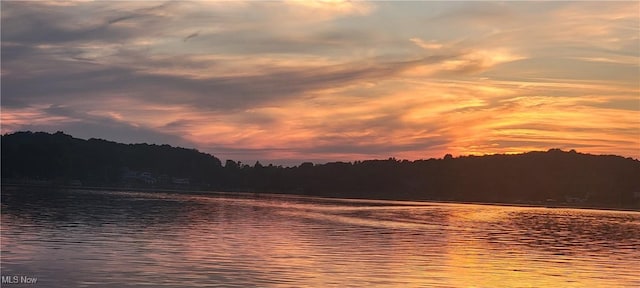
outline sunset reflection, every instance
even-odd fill
[[[258,195],[188,195],[157,193],[81,191],[59,192],[48,201],[34,201],[28,210],[17,201],[29,201],[29,191],[21,198],[6,198],[16,191],[3,191],[2,228],[3,270],[37,274],[47,287],[87,285],[143,285],[163,278],[167,287],[205,287],[217,282],[241,286],[284,287],[296,286],[335,287],[347,283],[379,287],[586,287],[632,287],[637,278],[632,267],[638,256],[640,214],[633,212],[515,207],[487,205],[449,204],[391,201],[375,201]],[[121,202],[119,214],[114,216],[106,207],[110,198]],[[78,271],[60,279],[60,271]],[[49,218],[42,215],[56,215],[64,211],[66,217]],[[19,264],[25,261],[30,263],[29,270]]]

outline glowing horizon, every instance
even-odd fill
[[[100,138],[127,143],[147,142],[195,148],[223,159],[277,163],[344,161],[394,158],[411,160],[441,157],[446,154],[475,155],[545,151],[551,148],[640,158],[640,3],[636,2],[368,2],[348,1],[150,2],[55,1],[21,2],[2,1],[2,133],[25,130],[54,132],[60,130],[79,138]]]

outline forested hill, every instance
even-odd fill
[[[20,132],[1,136],[2,183],[20,183],[27,184],[189,189],[291,193],[324,196],[387,199],[438,200],[589,206],[640,209],[640,161],[611,155],[593,155],[555,149],[544,152],[532,152],[514,155],[465,156],[413,161],[390,159],[320,164],[304,163],[296,167],[264,166],[258,163],[250,167],[227,159],[224,167],[218,158],[192,149],[177,148],[166,145],[123,144],[97,139],[81,140],[62,133]]]

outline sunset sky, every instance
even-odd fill
[[[225,159],[278,164],[396,158],[409,160],[454,155],[510,153],[557,148],[597,154],[616,154],[640,159],[640,2],[434,2],[282,1],[222,2],[2,1],[2,58],[1,115],[2,133],[24,130],[54,132],[60,130],[79,138],[100,138],[127,143],[158,143],[194,148]]]

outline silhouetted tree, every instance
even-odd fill
[[[190,188],[203,188],[215,190],[293,193],[326,196],[391,199],[442,200],[523,203],[544,203],[551,199],[560,202],[571,200],[586,205],[635,208],[640,210],[640,200],[637,195],[640,191],[640,161],[611,155],[598,156],[580,153],[574,150],[566,152],[556,148],[543,152],[532,152],[514,155],[464,156],[455,158],[447,153],[444,158],[412,161],[394,159],[316,164],[305,162],[296,167],[266,166],[257,161],[253,166],[227,159],[223,168],[218,158],[195,150],[161,145],[139,144],[121,144],[99,139],[81,140],[59,132],[52,134],[37,132],[18,132],[1,136],[2,182],[19,179],[46,180],[56,184],[65,184],[77,179],[89,185],[120,185],[125,171],[148,172],[164,180],[158,183],[171,183],[173,178],[188,178]]]

